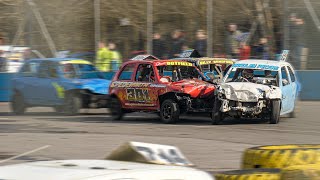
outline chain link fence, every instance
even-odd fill
[[[152,53],[161,58],[174,58],[185,49],[194,48],[198,49],[203,56],[212,54],[216,57],[259,58],[273,59],[284,49],[291,50],[290,60],[297,69],[320,69],[320,64],[317,59],[319,55],[319,17],[320,3],[315,0],[226,0],[222,1],[210,0],[172,0],[168,1],[158,0],[152,0],[152,11],[148,10],[148,0],[111,0],[105,1],[101,0],[99,4],[100,13],[99,34],[99,40],[107,43],[112,42],[116,45],[115,50],[120,52],[123,62],[138,54],[145,54],[148,49],[152,49]],[[30,5],[29,0],[0,0],[0,35],[4,40],[3,44],[27,46],[42,53],[47,57],[53,57],[51,45],[58,51],[67,50],[72,53],[83,52],[95,52],[96,41],[95,36],[95,11],[94,0],[72,0],[68,1],[60,0],[53,1],[33,0],[34,6]],[[147,20],[152,16],[152,31],[148,30]],[[229,29],[236,29],[238,33],[230,33]],[[147,48],[148,40],[152,42],[152,47]],[[40,17],[37,17],[35,11],[39,12]],[[45,34],[44,25],[47,30]],[[94,58],[89,58],[94,62]]]

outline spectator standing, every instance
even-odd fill
[[[204,57],[207,56],[207,35],[205,31],[203,30],[198,30],[196,33],[196,39],[193,44],[193,49],[197,50],[200,54],[200,55]]]
[[[295,31],[296,31],[295,35],[296,35],[295,39],[295,43],[293,49],[294,49],[293,54],[295,62],[294,63],[296,69],[300,69],[301,67],[301,59],[302,51],[305,46],[305,38],[304,33],[305,35],[304,23],[304,19],[300,18],[297,18],[295,22]]]
[[[183,45],[185,44],[185,39],[184,41],[183,35],[181,31],[182,30],[176,30],[172,32],[171,37],[170,43],[169,46],[169,52],[168,56],[170,56],[167,58],[175,58],[179,57],[180,53],[182,50]]]
[[[240,44],[238,40],[237,39],[242,33],[238,30],[237,29],[237,25],[233,23],[231,23],[228,25],[228,29],[226,33],[225,45],[226,49],[226,53],[227,55],[232,57],[233,58],[238,58],[239,54],[239,50]]]
[[[111,64],[110,70],[115,71],[117,71],[122,63],[122,57],[120,53],[117,49],[117,47],[115,43],[111,42],[108,43],[108,47],[110,55],[110,57],[109,55],[111,62],[110,60]]]
[[[153,55],[161,59],[165,59],[166,57],[166,49],[164,41],[161,38],[161,34],[157,32],[153,34],[152,47],[152,55]]]
[[[261,38],[260,37],[259,43],[257,47],[255,49],[256,53],[255,51],[256,57],[258,59],[265,59],[265,60],[269,59],[269,53],[268,42],[267,38],[263,38],[265,37]]]
[[[100,42],[99,45],[99,49],[97,53],[96,67],[101,71],[110,71],[111,69],[111,65],[110,67],[111,61],[111,55],[110,51],[106,46],[104,42]]]

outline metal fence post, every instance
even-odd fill
[[[153,26],[153,0],[147,0],[147,52],[148,54],[152,54],[152,42]]]
[[[212,57],[213,55],[213,36],[212,38],[213,34],[213,0],[207,0],[207,55],[208,57]]]

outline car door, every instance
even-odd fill
[[[282,66],[281,68],[280,85],[282,93],[282,101],[281,110],[281,114],[285,114],[286,113],[290,110],[291,106],[292,98],[292,84],[290,80],[289,74],[287,69],[286,66]]]
[[[159,90],[158,82],[155,75],[155,70],[153,65],[149,63],[140,63],[137,68],[135,75],[134,84],[133,82],[132,88],[126,90],[129,95],[135,95],[129,97],[133,97],[132,102],[137,106],[142,108],[143,109],[155,109],[158,103],[158,88]]]
[[[125,65],[122,69],[122,70],[117,76],[110,86],[110,92],[108,93],[113,93],[117,96],[121,103],[123,108],[131,107],[129,104],[131,99],[135,98],[134,97],[134,95],[127,94],[127,89],[130,88],[131,88],[133,79],[134,79],[134,74],[136,66],[136,64],[132,63]]]
[[[290,76],[289,75],[291,83],[292,91],[290,91],[291,95],[290,93],[290,102],[289,106],[290,106],[289,110],[290,112],[294,110],[295,102],[298,95],[298,87],[299,89],[297,79],[292,67],[291,66],[287,66],[287,69]]]
[[[29,61],[24,64],[22,68],[14,82],[14,88],[21,93],[22,93],[24,98],[27,103],[33,105],[38,103],[38,98],[35,92],[34,94],[34,92],[37,88],[36,83],[38,78],[37,78],[39,63],[39,61]]]
[[[55,62],[49,61],[43,61],[40,65],[39,76],[37,84],[38,88],[36,91],[37,94],[39,99],[40,105],[49,106],[56,104],[57,98],[55,83],[57,83],[58,76],[57,75],[57,66]]]

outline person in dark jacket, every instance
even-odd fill
[[[182,30],[175,30],[171,35],[171,41],[170,39],[169,49],[168,58],[175,58],[179,57],[180,54],[182,50],[182,48],[185,43],[184,38],[183,40],[183,35],[181,31]]]
[[[205,31],[203,30],[198,30],[196,33],[196,39],[193,44],[193,49],[195,49],[199,52],[202,57],[208,56],[207,55],[207,36]]]
[[[153,55],[161,59],[166,59],[166,49],[164,41],[161,38],[161,34],[157,32],[153,34],[152,47],[152,55]]]

